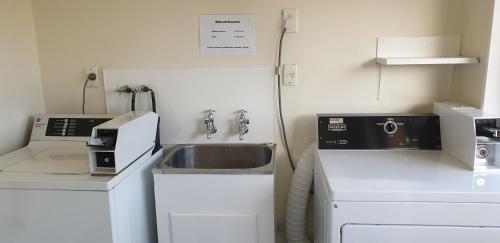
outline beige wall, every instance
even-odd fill
[[[299,8],[300,33],[287,35],[285,43],[284,63],[299,64],[299,82],[298,87],[284,87],[284,108],[294,156],[298,157],[307,144],[314,139],[314,114],[318,112],[390,112],[431,111],[431,101],[450,99],[453,66],[390,67],[383,70],[382,100],[376,101],[377,71],[374,61],[377,36],[421,36],[462,34],[461,19],[464,12],[464,0],[305,0],[185,0],[181,1],[167,0],[71,0],[32,0],[33,4],[42,71],[42,75],[48,112],[80,112],[83,69],[85,65],[139,67],[219,66],[274,65],[282,8]],[[203,14],[231,14],[248,13],[257,15],[257,55],[250,57],[200,57],[198,47],[198,15]],[[281,153],[278,173],[279,219],[282,223],[290,171]],[[88,90],[88,112],[105,112],[104,95],[102,87]]]
[[[500,97],[499,93],[500,87],[500,1],[496,1],[494,5],[494,14],[492,32],[492,37],[490,43],[491,43],[489,51],[490,52],[488,60],[488,69],[486,81],[485,86],[485,95],[483,105],[483,109],[487,112],[493,114],[500,114]]]
[[[31,118],[34,114],[44,113],[44,106],[38,56],[31,5],[30,0],[0,0],[0,81],[1,85],[0,92],[0,118],[1,122],[0,131],[0,155],[11,151],[24,145],[30,132]]]
[[[464,0],[464,7],[461,14],[460,23],[462,30],[462,55],[467,56],[477,56],[481,59],[479,65],[464,65],[455,67],[454,78],[452,89],[452,95],[457,101],[480,108],[483,107],[487,73],[489,61],[490,42],[493,13],[494,0]]]

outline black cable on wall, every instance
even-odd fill
[[[281,128],[283,139],[283,140],[289,163],[293,171],[295,171],[295,167],[291,154],[288,142],[287,134],[283,116],[282,101],[281,79],[281,73],[280,69],[282,64],[282,58],[283,40],[286,33],[286,27],[283,27],[280,37],[278,49],[278,62],[277,67],[278,77],[277,81],[278,89],[278,108]]]

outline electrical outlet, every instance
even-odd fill
[[[96,79],[94,80],[88,80],[87,85],[87,87],[98,87],[98,82],[99,78],[98,73],[98,68],[94,66],[87,66],[85,69],[85,80],[87,79],[89,74],[94,73],[96,75]]]
[[[298,10],[296,9],[283,9],[283,18],[284,24],[286,23],[285,27],[287,28],[286,32],[289,33],[297,33],[298,31]]]
[[[284,77],[283,81],[283,85],[288,86],[296,86],[298,82],[298,66],[295,64],[285,64],[283,67],[283,77]]]

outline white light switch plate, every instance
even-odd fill
[[[298,10],[296,9],[283,9],[283,21],[284,25],[286,20],[287,21],[286,23],[287,33],[297,33],[298,31]]]
[[[298,66],[295,64],[285,64],[283,68],[283,77],[284,77],[283,81],[283,85],[288,86],[296,86],[298,82]]]

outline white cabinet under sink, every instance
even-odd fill
[[[155,172],[154,176],[158,233],[159,243],[274,243],[274,174],[166,174]]]

